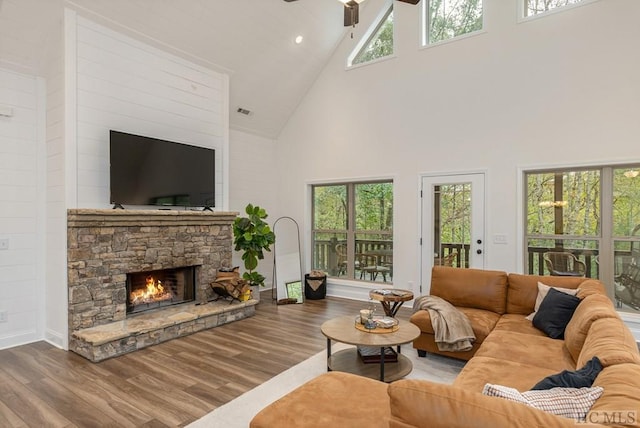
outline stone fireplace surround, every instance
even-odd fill
[[[227,301],[208,302],[214,295],[209,285],[215,279],[218,268],[231,266],[232,248],[232,224],[237,214],[232,212],[140,210],[69,209],[67,213],[67,236],[69,349],[95,362],[253,315],[257,301],[253,300],[231,304]],[[157,310],[126,316],[126,273],[172,268],[196,265],[197,286],[195,302],[162,308]]]

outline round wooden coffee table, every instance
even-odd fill
[[[327,363],[328,371],[343,371],[387,382],[391,382],[400,379],[410,373],[412,369],[412,362],[401,353],[400,345],[411,342],[421,334],[419,328],[410,322],[399,321],[398,330],[388,333],[373,333],[359,330],[355,326],[356,315],[339,317],[329,320],[322,324],[321,329],[322,333],[327,339]],[[379,364],[373,363],[365,364],[361,359],[356,348],[345,349],[332,354],[331,349],[332,340],[338,342],[364,347],[380,348],[380,354],[384,353],[385,348],[397,346],[397,362],[386,362],[381,358]]]
[[[396,313],[405,301],[413,300],[414,295],[412,291],[400,289],[378,289],[369,291],[369,297],[374,300],[380,301],[386,316],[395,317]]]

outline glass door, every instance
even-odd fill
[[[459,268],[484,268],[484,173],[468,174],[423,177],[421,190],[422,198],[421,234],[422,251],[421,260],[422,272],[421,277],[422,293],[427,293],[431,278],[431,268],[435,265],[449,266]]]

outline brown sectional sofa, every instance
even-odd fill
[[[472,350],[458,353],[439,352],[435,343],[428,312],[418,310],[411,319],[423,332],[413,345],[421,353],[425,351],[447,355],[468,361],[452,385],[439,384],[424,380],[400,380],[389,385],[346,373],[332,372],[319,376],[262,410],[251,422],[251,428],[287,426],[320,427],[453,427],[556,427],[599,426],[640,427],[640,356],[634,337],[617,314],[600,281],[580,278],[527,276],[494,271],[435,267],[432,276],[431,293],[451,302],[470,319],[477,339]],[[592,408],[585,424],[499,398],[486,396],[481,393],[486,383],[499,384],[525,391],[547,376],[566,370],[575,370],[584,366],[593,356],[597,356],[604,367],[592,386],[603,386],[604,392]],[[538,290],[537,281],[563,288],[578,288],[578,297],[582,299],[566,329],[564,340],[550,339],[524,318],[533,311]]]

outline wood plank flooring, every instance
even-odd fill
[[[324,321],[340,315],[355,315],[368,304],[364,302],[333,298],[306,301],[303,305],[275,305],[269,291],[263,292],[255,316],[98,363],[93,363],[74,353],[60,350],[43,341],[0,351],[0,427],[177,427],[186,425],[287,369],[325,349],[326,340],[318,328]],[[399,313],[399,318],[408,319],[409,311],[403,308]]]

